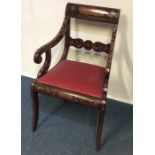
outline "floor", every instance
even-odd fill
[[[21,78],[21,117],[22,120],[21,125],[22,134],[21,141],[22,155],[81,155],[133,155],[133,106],[109,99],[108,98],[107,107],[103,129],[102,142],[100,153],[95,150],[96,136],[96,129],[99,111],[85,106],[74,103],[69,102],[65,102],[62,100],[42,95],[39,96],[40,100],[40,111],[38,127],[37,131],[34,133],[31,132],[31,100],[29,88],[30,84],[33,79],[23,76]]]

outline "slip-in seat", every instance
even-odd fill
[[[89,96],[94,97],[99,99],[103,99],[103,89],[105,80],[105,68],[98,66],[80,62],[68,60],[63,60],[45,75],[37,79],[37,82],[43,84],[45,84],[49,86],[52,86],[63,89],[65,90],[74,92]]]

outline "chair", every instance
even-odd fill
[[[88,106],[92,108],[99,109],[100,113],[98,123],[97,135],[96,144],[96,150],[100,150],[101,137],[104,115],[106,107],[106,103],[108,83],[110,72],[112,60],[114,46],[119,18],[120,13],[119,9],[110,8],[93,6],[87,5],[68,3],[66,9],[64,21],[60,30],[54,39],[38,49],[35,53],[34,58],[34,62],[38,64],[42,62],[42,54],[45,54],[45,61],[42,67],[38,73],[37,78],[33,81],[31,85],[32,105],[32,129],[33,133],[36,130],[37,126],[39,109],[38,94],[39,93],[60,98],[64,100],[71,101]],[[71,38],[70,33],[70,18],[77,18],[79,19],[106,23],[112,26],[111,43],[106,44],[99,42],[93,42],[89,40],[84,41],[79,38]],[[67,56],[70,46],[74,46],[76,48],[84,48],[87,50],[93,50],[96,52],[105,52],[108,56],[107,60],[106,67],[103,67],[86,63],[68,60],[67,61]],[[65,44],[63,53],[58,64],[51,69],[49,69],[50,64],[51,60],[51,48],[55,46],[63,38],[65,38]]]

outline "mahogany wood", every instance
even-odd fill
[[[38,119],[39,107],[38,96],[38,92],[34,90],[34,86],[32,82],[31,86],[31,90],[32,102],[32,131],[34,132],[36,130],[37,126]]]
[[[88,5],[76,4],[72,3],[68,3],[67,6],[66,11],[66,15],[70,17],[78,18],[88,20],[102,22],[114,24],[118,24],[119,17],[120,11],[119,9],[109,8],[105,7],[101,7]]]
[[[110,48],[110,44],[105,44],[100,42],[96,42],[94,43],[90,40],[83,41],[82,39],[78,38],[75,39],[71,38],[70,37],[70,42],[69,42],[71,47],[72,46],[73,46],[77,48],[82,48],[83,47],[88,50],[91,50],[92,49],[97,52],[104,52],[109,53]]]
[[[69,47],[71,45],[69,45],[70,31],[70,17],[67,21],[67,27],[68,27],[65,33],[65,45],[63,53],[61,60],[64,59],[66,59],[68,53]]]
[[[100,112],[98,123],[97,135],[96,144],[96,150],[99,151],[100,150],[101,142],[101,138],[103,125],[105,110],[105,106],[104,109],[101,109]]]
[[[45,61],[43,65],[39,71],[37,76],[38,78],[42,76],[47,73],[49,67],[51,62],[51,53],[50,49],[46,51],[48,52],[45,53]]]
[[[67,32],[69,28],[68,26],[70,18],[69,20],[69,17],[65,17],[64,21],[60,29],[60,30],[54,39],[49,42],[38,49],[35,53],[34,58],[34,62],[38,64],[40,64],[42,61],[42,54],[44,53],[46,54],[45,58],[45,62],[43,66],[40,71],[39,70],[38,77],[44,76],[43,75],[48,71],[50,64],[51,60],[51,56],[50,52],[52,47],[53,47],[60,42],[63,37],[64,37]],[[67,50],[67,47],[66,48]]]
[[[97,52],[107,52],[108,56],[106,68],[106,77],[105,75],[106,80],[103,91],[103,98],[99,99],[81,94],[69,91],[39,83],[35,80],[31,85],[32,105],[32,131],[34,132],[37,127],[39,108],[38,97],[38,93],[45,94],[51,96],[62,98],[64,100],[71,101],[91,107],[96,108],[100,110],[100,114],[98,124],[96,144],[96,150],[99,151],[100,149],[101,136],[105,109],[107,94],[108,84],[110,73],[112,60],[115,41],[116,37],[118,21],[119,21],[120,10],[113,8],[102,7],[87,5],[68,3],[66,7],[66,11],[64,21],[58,33],[55,38],[46,44],[41,47],[35,52],[34,57],[34,62],[38,64],[42,62],[42,54],[45,54],[45,61],[43,65],[39,71],[37,77],[38,78],[44,75],[49,71],[49,67],[51,62],[51,48],[58,44],[62,38],[65,38],[64,50],[59,62],[60,62],[67,57],[68,51],[70,46],[73,46],[77,48],[84,48],[88,50],[93,50]],[[73,39],[70,35],[70,19],[71,17],[75,18],[79,18],[84,20],[88,20],[107,23],[113,27],[111,39],[110,43],[106,44],[99,42],[94,42],[94,43],[90,40],[83,41],[82,39],[78,38]]]
[[[73,92],[58,88],[49,86],[44,84],[39,84],[41,83],[34,82],[33,85],[33,90],[39,93],[46,94],[46,95],[58,97],[66,100],[76,102],[87,106],[91,106],[89,107],[100,109],[104,107],[104,105],[102,101],[103,99],[104,101],[105,97],[101,100],[102,99],[98,99],[94,97],[88,96],[78,93]]]

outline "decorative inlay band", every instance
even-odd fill
[[[79,95],[74,93],[69,92],[56,88],[45,85],[40,84],[36,82],[37,83],[34,83],[32,84],[33,90],[39,92],[39,93],[43,93],[48,94],[48,95],[62,98],[68,100],[75,102],[76,102],[90,106],[98,108],[102,107],[102,103],[103,104],[101,100],[99,99],[97,99],[89,97],[83,95]]]

